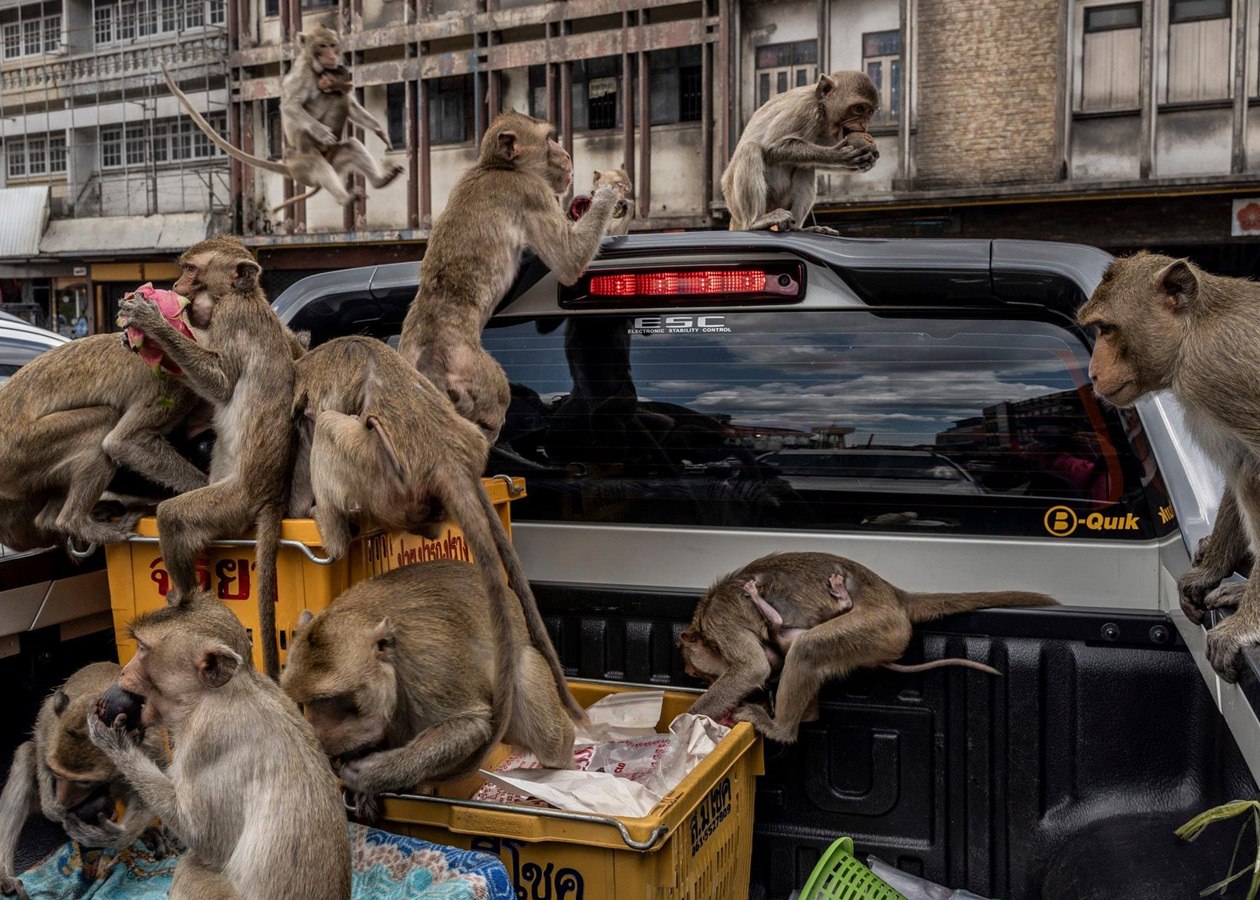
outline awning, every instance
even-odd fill
[[[35,186],[0,188],[0,209],[4,212],[0,218],[0,259],[25,259],[39,255],[40,242],[48,216],[49,186]]]
[[[209,218],[204,212],[142,216],[103,217],[51,220],[39,246],[40,255],[82,258],[103,257],[112,258],[117,256],[156,252],[178,254],[207,237]]]

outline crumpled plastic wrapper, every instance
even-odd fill
[[[542,769],[531,753],[512,754],[494,771],[480,771],[487,783],[472,799],[494,802],[554,807],[565,811],[642,818],[716,747],[730,729],[706,717],[683,713],[670,722],[669,733],[657,733],[654,728],[661,715],[663,691],[638,691],[611,694],[589,707],[590,728],[579,729],[574,748],[574,770]]]

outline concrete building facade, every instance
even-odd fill
[[[172,251],[208,230],[238,232],[259,251],[273,290],[316,270],[421,257],[429,228],[495,112],[513,107],[554,121],[575,162],[575,191],[586,191],[594,168],[625,167],[637,187],[635,230],[725,227],[719,177],[745,121],[768,97],[838,69],[865,70],[879,86],[883,108],[873,127],[882,157],[869,174],[821,174],[815,220],[856,236],[980,236],[1079,240],[1117,251],[1145,245],[1193,256],[1220,272],[1260,273],[1260,123],[1249,111],[1260,98],[1260,0],[501,0],[45,0],[36,4],[0,1],[0,99],[5,188],[48,186],[47,222],[35,255],[0,259],[0,292],[52,310],[60,280],[86,270],[95,329],[108,327],[111,294],[104,279],[158,278]],[[280,176],[230,162],[196,133],[163,87],[156,61],[169,59],[196,104],[240,147],[259,156],[280,156],[279,84],[295,52],[296,34],[321,22],[340,30],[360,98],[389,129],[394,149],[360,133],[370,151],[405,166],[399,180],[345,209],[323,194],[272,212],[301,189]]]

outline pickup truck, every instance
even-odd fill
[[[571,676],[654,686],[701,687],[685,674],[675,642],[705,588],[719,576],[771,551],[814,550],[854,558],[900,587],[918,590],[1027,589],[1056,596],[1060,608],[976,612],[918,627],[906,661],[968,656],[1002,670],[1001,679],[958,667],[912,675],[869,670],[823,689],[818,720],[804,725],[795,745],[766,744],[766,773],[757,783],[751,897],[781,900],[800,887],[833,837],[850,834],[860,850],[937,883],[1002,898],[1187,898],[1228,874],[1236,827],[1217,826],[1195,845],[1176,840],[1171,830],[1211,805],[1255,795],[1260,769],[1260,694],[1254,676],[1235,686],[1219,681],[1204,659],[1204,630],[1181,615],[1174,582],[1212,522],[1220,477],[1186,438],[1176,402],[1161,395],[1125,412],[1096,402],[1087,375],[1091,338],[1075,325],[1074,311],[1098,282],[1109,255],[1083,246],[1016,241],[852,240],[805,234],[705,233],[612,237],[578,283],[563,287],[539,261],[527,259],[482,337],[512,382],[512,406],[486,472],[527,478],[528,498],[512,505],[513,535],[564,664]],[[349,333],[395,342],[418,282],[415,262],[326,273],[296,282],[273,300],[281,319],[319,343]]]

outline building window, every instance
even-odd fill
[[[756,49],[755,57],[756,65],[757,102],[760,106],[772,97],[794,88],[817,82],[817,41],[810,40],[761,46]]]
[[[586,101],[586,120],[588,130],[612,129],[618,127],[619,99],[619,89],[621,61],[619,57],[604,57],[585,61],[585,66],[575,66],[575,84],[578,80],[581,67],[586,89],[582,93]],[[575,108],[574,115],[575,121],[581,121]]]
[[[156,120],[151,124],[149,139],[145,137],[145,125],[138,124],[126,126],[125,159],[128,166],[142,165],[149,159],[156,163],[172,163],[206,159],[222,155],[194,123],[183,117]],[[102,168],[117,168],[122,166],[124,153],[121,128],[102,130]],[[205,117],[220,135],[226,135],[226,113],[213,111]],[[150,156],[146,157],[145,150],[147,145]]]
[[[134,2],[119,3],[117,19],[118,19],[117,40],[129,40],[134,39],[136,31],[136,7]]]
[[[9,139],[6,143],[7,167],[9,177],[20,177],[26,174],[26,166],[25,143],[17,139]]]
[[[41,27],[40,19],[23,21],[22,25],[23,29],[23,55],[37,55],[42,52]]]
[[[48,171],[52,174],[64,174],[67,170],[67,146],[65,134],[51,135],[48,140]]]
[[[115,127],[101,130],[100,135],[101,164],[103,168],[120,167],[122,163],[122,129]]]
[[[136,0],[136,32],[139,37],[148,37],[157,34],[156,0]]]
[[[124,3],[99,3],[94,10],[95,38],[98,45],[129,41],[139,37],[177,34],[188,29],[203,28],[206,24],[222,26],[226,20],[226,0],[196,0],[190,3],[179,0],[130,0]]]
[[[333,7],[335,8],[338,4],[337,0],[301,0],[301,10],[308,11]]]
[[[126,129],[126,162],[128,166],[136,166],[143,165],[146,160],[146,150],[145,129],[143,125],[129,125]]]
[[[3,28],[4,40],[4,55],[6,59],[13,59],[22,56],[21,33],[21,29],[18,23],[5,24]]]
[[[184,10],[184,26],[189,29],[203,27],[205,23],[205,5],[198,1],[187,6]]]
[[[43,47],[43,53],[53,53],[59,49],[61,40],[61,15],[53,15],[43,18],[43,32],[44,36]]]
[[[179,29],[179,10],[176,0],[161,0],[161,12],[160,27],[163,32],[173,32]]]
[[[680,67],[679,72],[679,122],[701,121],[702,109],[702,68],[698,65]]]
[[[274,159],[282,158],[284,145],[283,132],[280,114],[279,98],[271,98],[265,101],[265,117],[269,156]]]
[[[463,143],[469,140],[470,129],[469,114],[471,109],[472,75],[438,78],[432,82],[429,93],[429,129],[430,143],[434,145],[442,144]]]
[[[529,66],[529,95],[530,115],[536,118],[546,118],[547,103],[546,98],[546,81],[545,66],[541,65]]]
[[[1169,19],[1168,83],[1167,98],[1169,102],[1188,102],[1229,98],[1230,94],[1231,28],[1229,0],[1170,0]]]
[[[97,6],[94,11],[95,32],[95,44],[106,44],[113,40],[113,30],[114,8],[110,6]]]
[[[26,142],[27,156],[27,170],[30,175],[42,175],[46,173],[47,167],[47,143],[45,138],[28,138]]]
[[[702,111],[701,47],[696,46],[648,52],[650,120],[651,124],[667,124],[700,120]]]
[[[1084,8],[1082,43],[1082,62],[1077,107],[1078,111],[1089,112],[1128,109],[1135,109],[1140,105],[1139,92],[1141,16],[1141,4],[1135,2]]]
[[[226,23],[226,0],[209,0],[208,11],[209,24],[221,26]]]
[[[405,147],[406,139],[406,83],[393,83],[386,86],[387,126],[390,142],[396,150]]]
[[[879,96],[879,110],[871,120],[871,125],[889,125],[897,123],[900,116],[900,97],[902,36],[899,30],[863,34],[863,69],[874,85]]]

